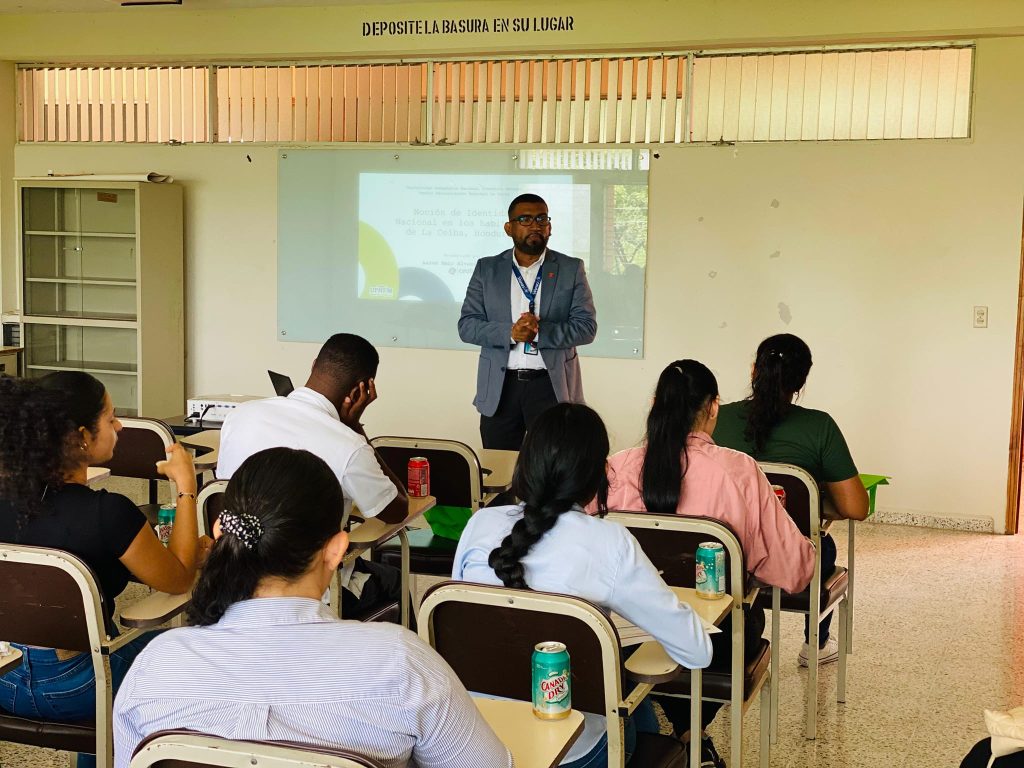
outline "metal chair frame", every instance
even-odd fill
[[[653,687],[650,683],[640,683],[624,698],[622,688],[619,637],[608,615],[588,601],[573,596],[489,586],[465,582],[442,582],[431,589],[422,602],[418,616],[418,630],[421,638],[433,647],[437,647],[434,639],[433,612],[447,601],[499,607],[513,611],[523,610],[567,616],[577,619],[591,629],[597,637],[602,651],[603,664],[600,672],[603,682],[608,745],[608,766],[625,766],[623,718],[632,713]]]
[[[251,768],[256,765],[262,768],[381,768],[378,761],[341,750],[298,744],[231,740],[198,733],[162,732],[153,735],[141,745],[132,758],[129,768],[160,768],[167,760],[171,765],[192,764],[204,768]]]
[[[0,544],[0,561],[53,567],[69,575],[80,588],[95,679],[96,708],[95,723],[97,765],[109,768],[113,765],[112,706],[112,682],[109,655],[143,633],[142,629],[130,629],[112,638],[107,634],[102,610],[103,602],[95,577],[90,568],[78,558],[61,550],[5,544]],[[18,642],[17,624],[4,630],[6,641]]]
[[[702,696],[702,700],[719,701],[731,705],[730,765],[740,766],[742,762],[743,728],[743,717],[758,692],[760,692],[761,721],[760,726],[760,767],[767,768],[770,756],[769,736],[770,702],[776,692],[774,646],[771,665],[755,684],[749,697],[745,697],[744,684],[744,621],[743,605],[752,603],[759,590],[755,586],[749,593],[744,591],[747,580],[742,546],[732,530],[717,520],[660,514],[616,511],[607,513],[606,519],[620,524],[629,529],[637,528],[696,533],[722,543],[729,555],[729,571],[732,602],[731,616],[732,622],[731,695],[728,700]]]
[[[420,438],[396,436],[378,436],[370,440],[370,444],[374,449],[390,447],[408,449],[424,449],[453,452],[463,457],[471,468],[470,479],[471,509],[475,513],[485,502],[482,486],[482,472],[479,458],[474,450],[467,444],[454,440],[434,438]]]
[[[822,612],[820,606],[820,595],[823,575],[821,571],[821,535],[823,531],[821,523],[821,496],[817,482],[807,471],[794,465],[768,462],[759,462],[760,469],[767,475],[786,475],[796,478],[806,487],[810,501],[810,536],[815,552],[815,564],[809,591],[808,611],[786,609],[792,612],[809,615],[808,668],[805,735],[808,740],[816,740],[819,641],[820,620],[838,610],[839,622],[839,645],[837,695],[837,702],[844,705],[846,701],[846,682],[849,633],[849,585],[842,597]],[[780,634],[781,592],[776,586],[772,592],[772,667],[778,669],[780,651],[779,640]],[[778,689],[772,693],[771,742],[776,743],[778,724]]]

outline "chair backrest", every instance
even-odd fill
[[[5,544],[0,544],[0,639],[21,644],[86,652],[98,647],[104,638],[110,635],[104,621],[103,598],[91,569],[75,556],[61,550]]]
[[[120,419],[122,426],[113,456],[104,466],[110,470],[113,476],[128,477],[149,480],[166,479],[156,471],[155,463],[166,458],[166,448],[175,442],[174,434],[168,426],[161,421],[149,418],[125,418]]]
[[[817,542],[820,535],[821,499],[818,484],[807,471],[794,465],[768,462],[759,462],[759,466],[772,484],[782,486],[786,494],[785,508],[803,535]]]
[[[531,659],[535,646],[540,642],[557,641],[566,644],[571,659],[572,703],[574,709],[617,717],[622,688],[620,674],[618,635],[608,616],[597,606],[583,599],[565,595],[482,585],[465,582],[445,581],[431,588],[424,596],[418,617],[419,634],[445,659],[468,690],[484,694],[528,701],[532,700],[531,681]]]
[[[130,768],[252,768],[257,765],[261,768],[382,768],[382,763],[340,748],[306,745],[292,742],[236,741],[184,730],[157,731],[140,744],[131,760]]]
[[[726,562],[726,592],[732,592],[734,579],[738,579],[741,594],[747,581],[743,553],[737,536],[728,525],[714,518],[612,511],[605,518],[627,527],[640,544],[642,549],[662,575],[666,583],[672,586],[694,588],[696,581],[696,552],[701,543],[715,541],[723,544]],[[738,568],[732,568],[734,560]]]
[[[464,507],[477,511],[482,501],[482,473],[478,457],[470,446],[453,440],[388,436],[380,436],[371,440],[371,444],[387,465],[401,480],[407,476],[409,458],[420,456],[427,458],[430,465],[430,494],[436,498],[438,505]]]
[[[222,480],[213,480],[204,484],[197,497],[198,532],[212,537],[213,526],[224,509],[224,494],[229,481],[221,479]]]

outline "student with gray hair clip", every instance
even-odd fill
[[[511,755],[483,719],[463,686],[443,658],[410,631],[398,625],[340,620],[321,600],[348,548],[348,534],[341,529],[343,494],[336,476],[322,459],[305,450],[272,447],[249,456],[232,476],[225,493],[225,509],[214,528],[215,542],[194,591],[189,617],[196,626],[171,630],[155,640],[136,660],[117,697],[115,708],[115,766],[126,768],[142,739],[166,728],[185,728],[230,739],[297,742],[317,746],[340,746],[393,768],[416,765],[440,768],[512,768]]]

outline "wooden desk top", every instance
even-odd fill
[[[24,348],[20,346],[0,346],[0,355],[21,352]]]
[[[111,470],[104,467],[87,467],[87,484],[91,484],[94,482],[105,479],[111,475]]]
[[[420,517],[427,511],[436,505],[436,498],[432,496],[425,497],[409,497],[409,513],[405,519],[396,523],[386,523],[376,518],[371,518],[361,523],[350,532],[350,549],[346,556],[346,560],[370,548],[386,542],[397,535],[398,531],[408,526],[410,522]],[[352,514],[357,514],[355,509]]]
[[[624,664],[630,678],[637,681],[655,684],[669,681],[675,678],[681,670],[680,666],[670,658],[660,643],[652,639],[643,643],[640,647]],[[680,601],[690,606],[706,626],[716,626],[730,613],[733,603],[732,597],[728,595],[714,599],[708,599],[698,596],[694,588],[671,587]]]
[[[519,452],[515,451],[491,449],[484,449],[478,454],[482,468],[490,470],[490,473],[484,472],[482,486],[485,492],[505,492],[511,488],[512,478]]]
[[[213,430],[209,430],[179,437],[179,442],[184,445],[196,448],[203,448],[215,451],[219,450],[221,433],[219,429]]]
[[[531,702],[474,698],[474,703],[497,736],[509,749],[512,754],[516,768],[550,768],[557,765],[582,732],[584,721],[582,713],[573,710],[566,719],[558,720],[543,720],[534,716]]]
[[[127,627],[147,629],[159,626],[186,610],[191,599],[191,590],[187,594],[173,595],[156,591],[147,597],[125,607],[120,616],[120,623]]]
[[[6,674],[21,664],[22,656],[22,652],[15,648],[11,647],[8,652],[0,656],[0,675]]]

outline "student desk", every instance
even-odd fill
[[[87,485],[90,485],[95,482],[105,479],[111,475],[111,470],[104,467],[87,467]]]
[[[409,546],[406,529],[410,524],[436,505],[436,498],[432,496],[408,498],[408,513],[405,519],[396,523],[386,523],[377,518],[372,518],[364,521],[350,531],[349,538],[349,548],[343,560],[345,565],[366,551],[386,542],[398,535],[401,546],[401,589],[400,604],[402,625],[409,628],[409,600],[410,563]],[[333,606],[340,616],[340,583],[336,583],[332,600],[338,602]]]
[[[186,610],[191,600],[192,594],[190,589],[188,593],[177,595],[160,592],[154,592],[142,599],[125,607],[120,616],[120,623],[124,626],[131,628],[147,629],[157,627],[169,621]]]
[[[0,675],[3,675],[11,671],[21,664],[22,652],[15,648],[11,647],[6,653],[0,655]]]
[[[15,377],[19,375],[20,368],[19,359],[23,351],[23,347],[17,346],[4,346],[0,345],[0,375],[5,375]]]
[[[474,698],[474,702],[481,714],[501,741],[511,751],[516,768],[551,768],[557,765],[582,732],[584,723],[583,714],[572,709],[568,717],[561,720],[543,720],[534,716],[531,702]]]
[[[653,640],[644,643],[624,664],[628,677],[638,682],[655,684],[669,681],[678,676],[682,668],[670,658],[659,642]],[[706,599],[698,596],[694,588],[671,587],[681,603],[687,604],[708,625],[717,626],[732,611],[733,601],[729,595],[714,599]],[[702,670],[694,668],[691,672],[691,702],[690,733],[701,733]],[[690,768],[700,768],[701,760],[700,749],[690,749]]]
[[[501,493],[510,490],[512,482],[512,477],[519,453],[518,451],[492,449],[482,449],[479,454],[481,466],[484,470],[482,486],[483,491],[487,493]]]
[[[181,436],[178,441],[183,445],[197,451],[194,460],[195,467],[199,472],[216,469],[221,434],[219,429],[211,429],[200,432],[196,432]]]

